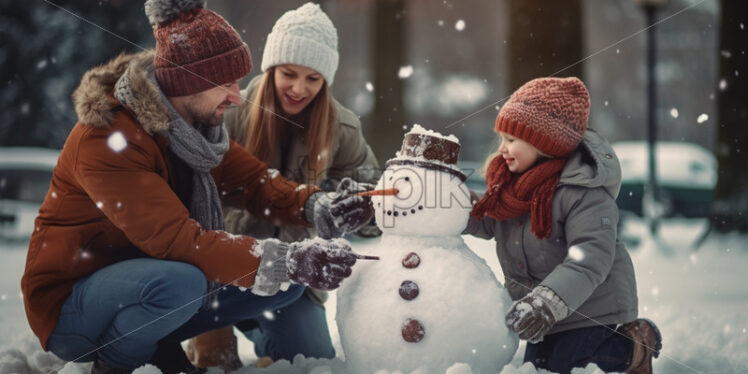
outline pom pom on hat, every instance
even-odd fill
[[[575,77],[567,78],[537,78],[526,83],[514,92],[510,98],[501,109],[495,123],[495,130],[512,135],[529,143],[545,154],[552,156],[565,156],[573,152],[582,140],[586,131],[590,108],[590,102],[589,93],[582,81]]]
[[[145,12],[151,25],[153,26],[162,24],[176,18],[180,13],[189,11],[198,8],[204,8],[206,3],[205,0],[148,0],[145,4]]]
[[[288,11],[277,20],[271,32],[268,36],[263,55],[261,69],[265,71],[273,66],[284,64],[293,64],[305,66],[313,69],[322,74],[328,85],[332,85],[339,61],[337,31],[329,17],[323,12],[318,4],[307,3],[296,9]]]

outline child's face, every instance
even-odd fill
[[[520,139],[503,132],[499,132],[499,134],[501,141],[499,148],[499,152],[505,160],[510,171],[514,173],[523,173],[533,166],[540,156],[540,154],[534,146]]]

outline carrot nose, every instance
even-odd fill
[[[377,196],[379,195],[384,196],[393,195],[397,195],[399,191],[397,188],[390,188],[388,189],[376,190],[366,191],[358,193],[356,194],[359,196]]]

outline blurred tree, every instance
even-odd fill
[[[403,132],[402,127],[406,123],[403,93],[403,83],[398,75],[400,67],[404,65],[405,57],[407,16],[405,0],[379,0],[372,3],[374,20],[372,24],[373,49],[371,65],[374,71],[374,83],[375,103],[371,116],[366,137],[368,142],[377,154],[381,166],[400,147]]]
[[[0,64],[3,68],[0,72],[0,108],[0,146],[39,146],[60,148],[76,120],[70,96],[78,84],[83,73],[95,65],[105,62],[124,50],[138,51],[137,47],[103,30],[107,30],[137,44],[143,43],[153,33],[144,13],[142,1],[108,0],[97,1],[77,0],[50,0],[32,4],[11,0],[0,0]]]
[[[745,146],[748,141],[748,108],[745,103],[748,96],[748,82],[746,68],[748,61],[745,50],[748,46],[748,9],[742,1],[732,0],[721,0],[720,61],[720,78],[726,85],[720,84],[718,95],[718,131],[716,149],[719,169],[713,216],[715,229],[722,232],[734,230],[748,231],[748,188],[748,150]]]
[[[533,78],[553,75],[561,77],[574,76],[582,78],[582,11],[581,0],[552,1],[544,0],[508,0],[509,40],[510,55],[509,68],[509,88],[512,92]]]

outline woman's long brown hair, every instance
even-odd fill
[[[244,146],[261,160],[267,162],[271,154],[271,147],[280,143],[281,137],[290,136],[292,128],[288,127],[297,125],[289,123],[279,115],[281,107],[276,101],[276,92],[274,82],[274,75],[275,67],[271,67],[264,74],[251,102],[246,108],[247,113],[239,118],[247,118],[247,134]],[[334,136],[337,113],[326,82],[323,82],[322,87],[316,96],[303,111],[299,117],[303,119],[300,124],[304,127],[308,157],[305,164],[300,166],[306,169],[307,177],[306,183],[318,185],[324,178],[329,164],[332,159],[332,144]]]

